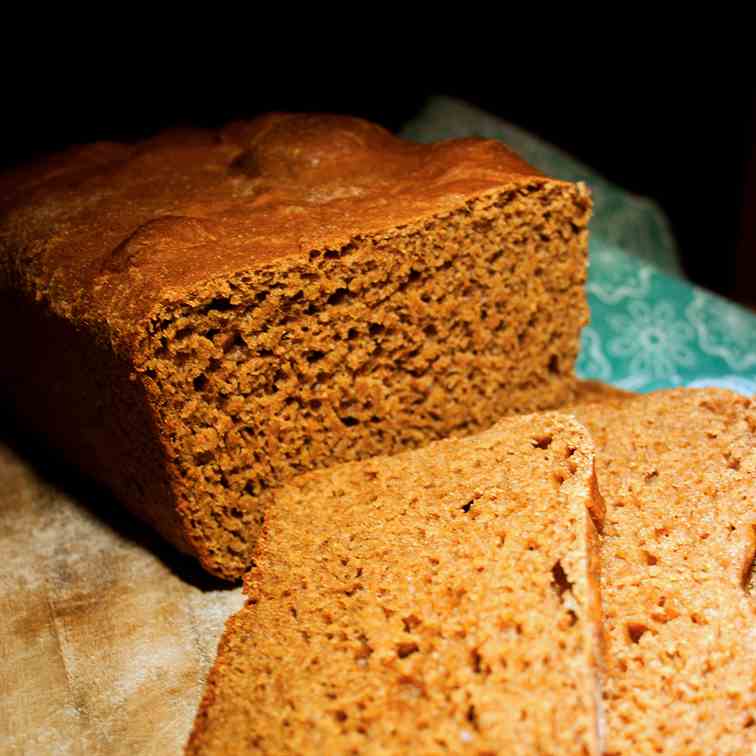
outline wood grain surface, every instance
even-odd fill
[[[192,560],[176,553],[120,509],[110,496],[61,465],[48,461],[49,455],[13,434],[0,432],[0,754],[181,754],[226,617],[242,605],[240,588],[228,588],[201,572]]]

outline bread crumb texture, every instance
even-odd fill
[[[248,604],[228,622],[187,751],[191,754],[504,754],[600,754],[600,608],[598,600],[597,543],[592,516],[600,519],[602,509],[595,487],[592,444],[585,430],[572,418],[547,414],[509,419],[473,438],[436,442],[422,449],[306,474],[280,489],[268,513],[252,570],[245,579]]]
[[[207,569],[222,577],[237,578],[249,564],[261,517],[261,495],[302,471],[383,453],[394,453],[444,437],[465,435],[488,427],[505,414],[557,407],[572,398],[580,329],[588,319],[584,288],[590,199],[586,187],[545,178],[495,141],[468,139],[423,146],[404,141],[365,121],[340,117],[275,115],[219,131],[166,135],[135,146],[104,144],[81,148],[0,182],[0,286],[15,293],[7,324],[22,316],[30,325],[23,338],[7,334],[21,358],[0,375],[19,412],[174,543],[197,554]],[[49,374],[37,355],[54,327],[73,358],[62,359],[56,386],[81,402],[47,401],[49,389],[32,376]]]
[[[597,476],[607,507],[602,549],[602,598],[608,643],[608,677],[605,694],[608,722],[607,754],[753,754],[756,750],[756,597],[754,582],[754,551],[756,547],[756,406],[753,400],[717,389],[691,390],[682,389],[576,407],[574,413],[592,433],[597,449]]]

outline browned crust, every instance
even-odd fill
[[[199,298],[208,284],[314,249],[338,249],[357,235],[371,235],[458,208],[471,198],[506,187],[545,184],[548,180],[495,140],[465,139],[420,146],[400,139],[374,124],[346,117],[275,114],[220,130],[165,134],[137,145],[101,143],[73,149],[42,164],[3,177],[0,186],[0,277],[56,312],[88,327],[119,350],[132,353],[147,320],[157,315],[162,304]]]

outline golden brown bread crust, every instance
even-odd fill
[[[0,179],[0,315],[10,352],[20,357],[0,367],[2,386],[25,421],[48,436],[75,463],[107,484],[127,505],[180,548],[195,553],[209,570],[228,578],[240,575],[247,558],[243,542],[229,545],[232,563],[221,564],[210,534],[204,532],[201,506],[187,503],[186,491],[200,489],[196,471],[175,463],[181,453],[202,457],[204,440],[193,440],[190,453],[181,448],[182,427],[196,422],[168,405],[173,395],[154,359],[165,323],[196,308],[234,307],[248,278],[262,270],[274,277],[290,264],[306,277],[312,251],[338,250],[354,241],[402,227],[421,234],[425,219],[442,219],[453,212],[471,215],[470,202],[509,192],[514,196],[569,189],[567,202],[575,207],[575,222],[548,231],[574,236],[554,275],[553,292],[570,286],[575,325],[549,324],[545,338],[560,355],[560,364],[549,365],[542,396],[527,409],[550,407],[572,390],[564,377],[571,368],[573,337],[585,318],[585,303],[575,293],[581,286],[590,200],[585,189],[545,178],[495,141],[469,139],[422,146],[398,140],[380,127],[349,117],[276,115],[212,132],[191,131],[162,135],[137,145],[103,143],[75,149]],[[239,529],[236,498],[222,515],[215,512],[211,527]],[[212,343],[213,324],[198,350],[224,354],[229,344]],[[523,384],[512,396],[525,396],[531,388]],[[480,412],[478,425],[491,424],[487,414]],[[206,430],[212,439],[223,431],[217,427]],[[171,340],[165,362],[175,357]],[[244,531],[254,515],[244,513]],[[224,482],[227,471],[211,473]]]
[[[245,578],[247,606],[229,620],[188,747],[191,754],[430,753],[595,754],[601,753],[601,612],[598,587],[598,546],[590,513],[602,511],[595,487],[591,439],[575,419],[551,413],[507,419],[478,436],[438,442],[413,452],[343,465],[299,477],[279,490],[258,544],[254,568]]]
[[[467,199],[506,185],[542,183],[547,179],[495,140],[468,139],[421,145],[398,139],[377,125],[347,117],[274,114],[212,132],[167,133],[137,145],[101,143],[73,149],[48,162],[3,177],[0,187],[2,274],[30,298],[45,300],[52,311],[92,328],[117,351],[132,359],[144,328],[166,302],[199,299],[206,284],[284,256],[340,247],[355,237],[406,224],[459,206]]]

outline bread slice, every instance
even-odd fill
[[[570,417],[546,414],[510,419],[473,438],[437,442],[421,450],[349,464],[302,476],[280,490],[268,514],[252,570],[246,578],[247,605],[228,622],[188,747],[188,754],[347,754],[351,753],[600,754],[600,614],[596,536],[589,509],[599,519],[603,508],[594,480],[592,443],[584,429]]]
[[[546,178],[494,140],[468,139],[423,146],[398,139],[376,125],[345,117],[277,114],[214,131],[162,135],[138,145],[100,144],[77,149],[0,179],[0,336],[11,359],[0,360],[0,398],[79,466],[111,488],[127,506],[218,576],[234,579],[249,566],[262,511],[260,494],[306,470],[383,453],[395,453],[445,436],[469,434],[492,425],[502,414],[557,407],[571,398],[579,333],[588,316],[584,288],[590,199],[586,187]]]
[[[602,598],[608,642],[608,679],[606,689],[608,754],[756,754],[756,595],[753,566],[756,543],[756,402],[719,389],[688,390],[681,389],[575,407],[574,412],[590,431],[597,446],[597,474],[607,510],[602,547]]]

